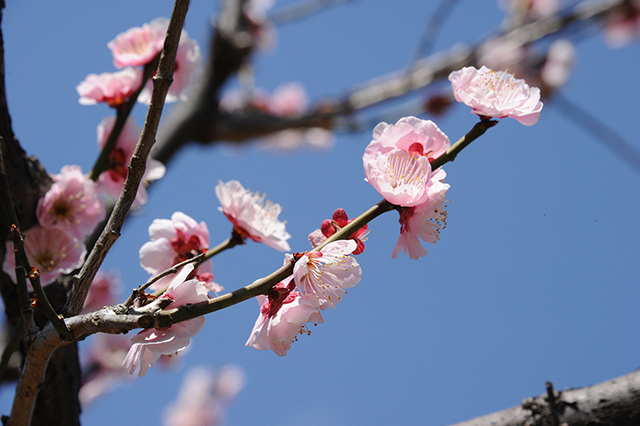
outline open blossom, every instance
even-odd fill
[[[155,219],[149,227],[149,235],[151,240],[142,246],[139,252],[141,265],[149,274],[156,275],[178,263],[205,252],[209,249],[209,232],[205,222],[198,223],[192,218],[181,212],[175,212],[170,219]],[[211,259],[200,264],[193,272],[190,278],[195,278],[206,283],[208,289],[216,292],[221,291],[222,287],[213,282],[212,265]],[[164,289],[170,280],[170,277],[164,277],[153,284],[150,288],[155,291]]]
[[[291,250],[287,241],[291,236],[286,231],[286,224],[277,219],[283,208],[278,204],[265,200],[265,195],[255,194],[246,189],[235,179],[226,183],[219,182],[216,188],[216,194],[221,206],[219,210],[233,223],[235,231],[239,233],[243,239],[250,238],[254,241],[263,243],[280,251],[286,251]]]
[[[105,102],[111,107],[117,107],[125,103],[141,85],[142,81],[142,71],[137,68],[129,67],[114,73],[105,72],[99,75],[95,74],[90,74],[75,88],[80,96],[79,103],[85,105],[92,105]]]
[[[427,189],[427,184],[432,175],[430,161],[444,153],[449,148],[450,142],[447,136],[431,121],[419,119],[415,117],[403,117],[393,126],[383,122],[377,125],[373,132],[373,140],[367,147],[363,156],[363,160],[366,179],[386,200],[393,204],[406,207],[419,205],[425,202],[428,196]]]
[[[99,175],[97,182],[97,189],[99,193],[109,199],[114,200],[118,198],[124,186],[130,160],[140,136],[141,130],[136,124],[132,116],[129,116],[114,148],[108,156],[108,169]],[[149,182],[162,178],[165,172],[165,165],[150,157],[147,161],[146,170],[139,187],[134,204],[134,209],[146,203],[147,197],[145,185]],[[115,117],[111,116],[105,118],[99,125],[97,129],[98,143],[99,149],[103,148],[115,123]]]
[[[53,176],[54,182],[50,189],[38,202],[37,211],[38,222],[44,227],[54,227],[69,233],[74,237],[83,240],[87,236],[92,233],[97,224],[105,218],[105,209],[95,188],[95,183],[84,175],[79,166],[72,165],[63,167],[60,174]]]
[[[24,248],[31,265],[39,270],[41,284],[44,286],[53,282],[59,275],[68,273],[80,267],[84,261],[86,253],[85,246],[68,233],[56,228],[47,228],[37,225],[24,232]],[[15,273],[15,257],[13,253],[13,241],[6,241],[6,254],[3,266],[3,271],[13,277]],[[28,288],[32,290],[29,280],[27,280]]]
[[[392,254],[392,258],[396,258],[398,253],[403,252],[408,255],[412,260],[427,255],[427,250],[421,245],[420,240],[430,243],[435,243],[439,238],[440,230],[446,226],[446,220],[447,214],[444,208],[445,197],[450,185],[443,182],[446,176],[445,170],[439,169],[428,183],[427,191],[429,195],[427,199],[423,204],[413,207],[404,207],[400,208],[400,221],[401,227],[400,236]]]
[[[227,407],[243,387],[246,380],[243,370],[233,365],[225,365],[216,374],[206,368],[198,367],[190,369],[185,375],[177,401],[167,407],[164,416],[164,426],[216,426],[222,424]]]
[[[188,346],[191,338],[195,336],[203,327],[206,321],[202,316],[173,324],[169,328],[158,329],[147,329],[140,332],[131,339],[132,345],[123,363],[131,375],[139,368],[139,376],[145,375],[149,367],[152,367],[161,355],[176,355]],[[185,280],[193,270],[193,265],[186,265],[171,282],[160,298],[168,298],[171,302],[165,309],[169,310],[185,304],[202,302],[208,300],[208,292],[203,283],[195,279]]]
[[[323,310],[329,307],[335,307],[341,300],[347,289],[353,287],[361,280],[362,272],[360,267],[355,258],[350,256],[358,247],[357,243],[353,240],[340,240],[329,244],[319,251],[314,251],[303,253],[295,263],[293,275],[297,288],[309,295],[316,297],[318,306]],[[286,259],[290,259],[291,255],[286,255]]]
[[[256,297],[260,305],[260,314],[254,325],[253,330],[245,345],[260,350],[272,350],[279,356],[285,356],[291,345],[299,334],[309,334],[310,332],[305,325],[310,322],[316,324],[324,322],[320,312],[320,307],[316,298],[311,294],[300,292],[294,289],[296,284],[291,276],[282,282],[275,285],[268,296],[260,295]]]
[[[510,117],[525,125],[533,125],[538,121],[543,104],[540,100],[540,90],[535,87],[529,87],[524,80],[517,79],[505,71],[494,71],[483,65],[479,70],[474,67],[465,67],[460,70],[452,72],[449,76],[456,101],[464,103],[472,108],[472,112],[482,117],[492,117],[499,118]]]
[[[311,233],[308,238],[314,248],[354,220],[348,220],[347,212],[340,208],[335,210],[331,219],[327,219],[322,222],[320,229]],[[364,241],[366,240],[365,236],[367,235],[368,226],[366,223],[364,226],[357,230],[348,237],[357,243],[357,247],[352,254],[356,255],[361,254],[364,250]]]

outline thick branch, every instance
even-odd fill
[[[527,399],[519,406],[456,424],[451,426],[524,426],[541,425],[594,426],[598,425],[619,426],[634,426],[640,424],[640,369],[632,373],[588,387],[564,391],[550,398],[549,394]]]

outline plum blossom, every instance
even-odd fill
[[[117,273],[113,272],[107,272],[99,270],[94,279],[90,287],[84,304],[82,313],[92,312],[101,309],[106,306],[112,305],[116,303],[116,294],[120,291],[121,285],[120,279]]]
[[[170,219],[155,219],[149,227],[149,235],[151,240],[143,245],[139,252],[141,266],[150,274],[156,275],[178,263],[205,252],[209,249],[209,232],[205,222],[197,222],[189,216],[181,212],[175,212]],[[213,282],[212,261],[208,260],[198,266],[190,277],[206,283],[206,287],[211,291],[217,292],[222,291],[222,287]],[[165,277],[152,284],[150,290],[159,291],[165,288],[171,279],[170,277]]]
[[[392,254],[392,258],[396,258],[398,253],[403,252],[408,255],[412,259],[418,259],[419,257],[426,256],[428,252],[420,243],[420,239],[426,242],[435,243],[439,238],[440,230],[446,227],[447,212],[444,208],[445,197],[450,185],[443,182],[446,176],[445,170],[439,169],[434,175],[427,185],[427,191],[429,195],[423,204],[413,207],[401,207],[399,211],[401,228],[400,236]]]
[[[113,149],[108,158],[108,169],[99,175],[97,182],[97,189],[100,194],[108,199],[113,200],[117,199],[124,186],[130,160],[140,136],[141,130],[136,124],[133,117],[129,116],[119,137]],[[144,175],[138,190],[134,204],[134,209],[146,203],[147,195],[145,187],[149,182],[162,178],[165,172],[165,166],[157,160],[149,157]],[[99,125],[97,129],[98,147],[103,148],[115,123],[115,117],[111,116],[105,118]]]
[[[540,100],[540,90],[535,87],[529,87],[524,80],[520,80],[505,71],[494,71],[483,65],[479,70],[474,67],[465,67],[460,70],[452,72],[449,76],[456,101],[464,103],[472,108],[472,112],[482,117],[492,117],[499,118],[510,117],[525,125],[533,125],[538,121],[543,104]]]
[[[323,221],[319,230],[312,232],[309,236],[309,240],[314,248],[354,220],[348,220],[347,212],[340,208],[335,210],[331,219],[327,219]],[[364,250],[364,242],[366,238],[368,227],[367,223],[364,226],[354,232],[349,238],[355,241],[358,245],[352,254],[356,255],[361,254]]]
[[[142,71],[138,68],[128,67],[120,71],[113,73],[106,72],[99,75],[95,74],[90,74],[75,88],[80,96],[79,102],[83,105],[92,105],[105,102],[111,107],[117,107],[125,103],[135,92],[140,86],[142,82]]]
[[[285,223],[277,219],[283,207],[265,199],[265,194],[253,193],[246,189],[237,180],[232,180],[226,183],[220,181],[216,188],[216,194],[221,206],[219,210],[233,223],[235,231],[244,239],[249,238],[257,242],[261,242],[268,246],[281,251],[291,250],[287,241],[291,236],[286,231]]]
[[[162,50],[168,27],[169,22],[168,18],[158,18],[149,23],[139,27],[132,28],[125,32],[118,35],[115,39],[108,43],[108,47],[112,52],[115,66],[119,68],[127,66],[139,66],[146,65]],[[189,38],[186,31],[182,30],[176,57],[176,61],[174,69],[173,82],[170,87],[166,98],[166,102],[174,102],[185,97],[185,90],[195,78],[201,66],[201,54],[197,42]],[[149,103],[151,94],[151,83],[148,82],[138,99],[141,103]]]
[[[335,307],[341,300],[347,289],[353,287],[361,280],[362,272],[360,266],[354,257],[348,256],[358,249],[358,244],[352,239],[332,242],[319,251],[306,252],[295,256],[296,260],[293,275],[297,288],[308,295],[315,296],[322,311],[328,307]],[[291,255],[286,255],[285,259],[291,259]]]
[[[122,380],[126,380],[130,377],[126,369],[123,365],[123,361],[131,346],[129,339],[123,335],[119,335],[99,333],[91,337],[91,345],[83,363],[86,367],[86,371],[82,379],[82,385],[79,392],[79,398],[83,407],[85,407],[104,394],[114,389]]]
[[[208,369],[201,367],[191,368],[185,375],[177,400],[165,409],[164,416],[164,426],[216,426],[222,424],[227,407],[243,387],[246,380],[243,370],[233,365],[226,365],[215,374]]]
[[[78,165],[63,166],[60,174],[53,176],[54,183],[44,196],[39,200],[36,212],[39,223],[44,227],[55,227],[70,234],[81,241],[87,236],[92,233],[97,224],[105,218],[105,209],[96,190],[95,183],[84,175]]]
[[[41,284],[44,286],[52,283],[59,275],[68,273],[78,268],[83,264],[86,253],[85,246],[68,233],[56,228],[47,228],[37,225],[24,232],[24,248],[31,265],[39,271]],[[11,276],[15,276],[15,257],[13,253],[13,241],[7,241],[6,250],[7,255],[3,264],[3,271]],[[28,279],[27,284],[30,291],[33,290]]]
[[[395,205],[406,207],[416,206],[425,202],[428,196],[427,184],[433,173],[431,169],[430,161],[444,153],[449,148],[450,142],[447,136],[430,120],[422,120],[415,117],[403,117],[394,126],[383,122],[377,125],[373,132],[373,140],[367,147],[363,156],[363,160],[366,179],[386,200]]]
[[[251,32],[255,40],[255,44],[258,50],[266,52],[272,49],[276,43],[276,35],[272,25],[267,18],[267,10],[273,7],[275,0],[249,0],[243,4],[243,10],[244,14],[251,26]]]
[[[275,285],[268,296],[260,295],[256,297],[260,305],[260,314],[255,323],[250,336],[245,345],[250,346],[258,350],[272,350],[279,356],[285,356],[299,334],[311,334],[305,324],[310,322],[316,324],[324,322],[320,312],[318,301],[314,295],[294,290],[296,283],[291,276]]]
[[[152,367],[161,355],[176,355],[188,346],[191,338],[195,336],[203,327],[206,321],[204,317],[201,316],[174,324],[167,328],[159,329],[147,329],[140,332],[131,339],[132,345],[122,364],[128,369],[129,374],[133,374],[139,367],[139,377],[145,375],[149,367]],[[158,299],[167,299],[171,301],[165,309],[169,310],[185,304],[202,302],[208,300],[208,292],[204,284],[196,279],[185,280],[193,271],[193,265],[189,265],[183,267],[171,282],[166,290]]]

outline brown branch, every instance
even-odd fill
[[[118,238],[122,227],[133,202],[146,168],[146,164],[149,153],[155,141],[155,137],[164,105],[164,101],[172,79],[177,49],[184,21],[189,4],[189,0],[176,0],[169,25],[157,72],[153,79],[153,89],[150,103],[144,127],[138,143],[132,156],[123,190],[106,225],[78,275],[75,276],[72,291],[68,302],[65,308],[66,315],[73,315],[81,312],[89,287],[108,252]]]
[[[547,392],[539,397],[525,399],[521,405],[456,424],[451,426],[531,426],[535,425],[548,426],[556,425],[579,426],[593,426],[597,425],[620,426],[634,426],[640,424],[640,369],[629,374],[588,387],[555,392],[551,384],[547,381]]]

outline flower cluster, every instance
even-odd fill
[[[309,234],[308,238],[312,246],[315,248],[338,231],[353,221],[348,219],[348,216],[344,209],[339,208],[335,210],[332,216],[332,219],[325,219],[322,223],[320,229],[317,230]],[[355,255],[361,254],[364,250],[364,242],[368,233],[368,226],[366,223],[364,226],[357,230],[348,237],[357,243],[357,247],[352,254]]]
[[[405,117],[393,125],[379,123],[373,131],[373,140],[367,147],[363,156],[363,160],[366,179],[387,201],[396,206],[400,213],[401,234],[392,255],[394,257],[401,251],[406,252],[413,260],[426,255],[427,251],[420,245],[419,238],[427,242],[434,243],[439,237],[439,231],[442,227],[446,213],[443,206],[449,186],[444,183],[445,172],[440,169],[433,171],[430,162],[447,151],[450,145],[448,137],[431,121],[421,120],[415,117]]]
[[[83,174],[79,166],[72,165],[63,167],[60,174],[51,176],[54,182],[50,188],[38,202],[36,213],[39,224],[24,232],[26,254],[33,267],[38,269],[42,286],[52,283],[59,275],[69,273],[82,265],[86,254],[83,241],[105,217],[105,209],[99,197],[99,192],[95,184]],[[10,255],[4,257],[3,270],[10,275],[14,275],[15,257]],[[7,253],[14,251],[9,247],[14,243],[7,241]]]
[[[305,324],[310,323],[316,324],[324,322],[320,311],[330,307],[335,307],[341,300],[347,289],[353,287],[360,281],[362,272],[356,260],[351,256],[358,246],[354,240],[343,240],[329,244],[321,250],[292,255],[286,255],[285,262],[296,259],[293,275],[273,287],[268,296],[257,296],[260,306],[260,314],[245,345],[260,350],[272,349],[279,356],[285,355],[298,335],[311,333]]]

